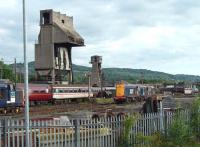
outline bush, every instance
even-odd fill
[[[131,143],[130,136],[132,125],[133,127],[135,123],[138,119],[138,115],[136,114],[134,115],[132,115],[126,116],[125,120],[123,126],[124,124],[124,127],[122,131],[122,135],[120,137],[120,141],[118,145],[118,147],[127,147],[131,146]]]
[[[200,97],[198,96],[195,100],[192,105],[191,116],[191,127],[190,125],[192,133],[196,136],[197,140],[198,139],[200,138]]]
[[[192,106],[189,121],[187,118],[181,111],[181,110],[177,111],[174,116],[172,123],[166,131],[165,133],[163,132],[157,132],[149,136],[145,136],[141,133],[138,133],[136,139],[138,143],[138,145],[131,145],[130,135],[132,126],[134,125],[138,117],[134,116],[130,116],[125,119],[123,132],[121,136],[120,141],[119,147],[131,147],[131,146],[135,147],[139,146],[148,147],[199,147],[200,145],[198,141],[200,138],[200,97],[197,97],[194,102]]]
[[[164,147],[164,146],[169,147],[187,147],[195,145],[195,140],[193,135],[190,130],[190,125],[180,116],[182,115],[176,114],[173,122],[172,123],[172,124],[167,132],[167,134],[162,140],[161,146],[162,145]]]
[[[180,114],[179,116],[179,112],[178,111],[175,115],[174,119],[166,134],[161,132],[157,132],[149,136],[143,136],[142,134],[138,134],[137,138],[141,143],[142,141],[146,144],[143,146],[148,147],[194,147],[198,146],[197,142],[194,141],[196,141],[194,135],[190,130],[190,124],[188,124],[186,120]]]

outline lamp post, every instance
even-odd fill
[[[25,10],[26,6],[25,8],[26,5],[25,0],[22,0],[23,10],[23,41],[24,57],[24,79],[25,79],[24,83],[25,87],[24,86],[25,92],[25,119],[26,135],[26,147],[29,147],[29,106],[28,91],[28,66],[27,59],[26,44],[27,40],[26,35],[26,8]]]

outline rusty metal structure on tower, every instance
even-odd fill
[[[57,83],[61,84],[64,83],[72,83],[73,81],[72,62],[72,47],[75,47],[84,46],[84,40],[75,30],[73,24],[73,17],[67,16],[64,14],[59,13],[61,12],[56,12],[50,9],[51,10],[41,10],[40,13],[40,32],[38,38],[38,42],[35,46],[35,64],[36,76],[38,81],[44,81],[50,83],[56,84]]]
[[[95,87],[101,87],[102,83],[102,70],[101,66],[102,62],[102,57],[100,56],[94,55],[96,56],[92,56],[91,59],[90,64],[92,64],[91,79],[91,85]]]

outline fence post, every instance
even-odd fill
[[[160,129],[163,134],[164,129],[163,120],[163,110],[162,101],[160,101]]]
[[[3,139],[4,142],[3,143],[4,147],[7,147],[7,133],[6,133],[8,129],[8,121],[6,117],[3,119],[3,127],[2,125],[3,129],[3,135],[4,141]]]
[[[80,147],[80,120],[78,119],[76,119],[74,123],[75,127],[75,147]]]
[[[165,110],[164,113],[164,132],[166,137],[167,133],[168,129],[167,131],[167,127],[168,123],[167,125],[168,119],[168,114]]]

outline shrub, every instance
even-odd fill
[[[191,114],[191,123],[190,121],[191,127],[190,125],[192,133],[196,136],[197,139],[200,138],[200,97],[198,96],[195,100],[192,105]]]
[[[132,125],[133,127],[135,123],[138,119],[138,115],[136,114],[134,115],[132,115],[126,116],[125,120],[123,126],[124,124],[124,127],[122,131],[122,133],[120,137],[118,147],[127,147],[131,146],[131,143],[130,136]]]

